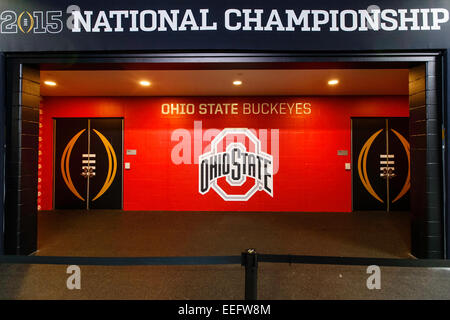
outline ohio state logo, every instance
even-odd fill
[[[212,141],[210,151],[199,156],[199,192],[203,195],[209,192],[211,188],[226,201],[247,201],[258,191],[263,191],[273,197],[273,157],[269,154],[262,152],[260,140],[247,128],[226,128],[219,133]]]

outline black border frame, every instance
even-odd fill
[[[146,68],[163,69],[170,69],[176,67],[182,69],[197,68],[223,68],[227,69],[252,64],[261,69],[261,64],[272,69],[290,65],[290,68],[306,66],[313,68],[343,68],[347,67],[358,68],[368,68],[368,62],[372,68],[408,68],[418,64],[438,61],[442,67],[440,82],[441,127],[445,133],[448,124],[447,99],[447,63],[445,50],[424,50],[416,52],[407,51],[359,52],[239,52],[230,51],[220,52],[154,52],[150,53],[134,52],[51,52],[29,53],[8,53],[4,55],[0,52],[0,79],[5,79],[6,69],[11,66],[25,64],[40,65],[47,68],[56,67],[62,69],[125,69],[131,67],[138,69]],[[442,165],[442,181],[443,190],[442,194],[444,201],[442,210],[444,225],[443,243],[444,247],[444,258],[450,256],[450,238],[449,211],[447,177],[449,170],[447,143],[448,139],[446,134],[443,140]],[[6,82],[5,86],[0,86],[0,98],[3,103],[0,114],[0,125],[5,129],[6,121],[5,117],[6,103],[6,98],[11,93]],[[1,181],[0,192],[5,188],[5,177],[0,174]],[[3,239],[4,220],[0,219],[0,235]],[[0,218],[4,218],[4,200],[0,212]],[[3,148],[0,161],[4,161],[5,149]],[[0,255],[5,254],[3,249],[0,242]],[[3,163],[4,170],[8,170],[7,166]]]

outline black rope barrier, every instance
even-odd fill
[[[237,264],[241,264],[241,256],[203,256],[181,257],[82,257],[44,256],[24,256],[4,255],[0,257],[0,263],[7,264],[39,264],[62,265],[80,265],[103,266],[126,266],[163,265],[214,265]]]
[[[369,258],[365,257],[345,257],[323,256],[288,255],[266,254],[258,254],[255,249],[248,249],[240,255],[242,256],[197,256],[175,257],[85,257],[43,256],[30,256],[0,255],[0,264],[38,264],[61,265],[79,265],[102,266],[146,266],[155,265],[159,266],[170,265],[222,265],[239,264],[245,267],[245,300],[257,300],[257,287],[258,263],[278,263],[324,265],[366,266],[373,265],[389,267],[432,268],[450,268],[450,260],[422,259]]]
[[[373,258],[361,257],[345,257],[323,256],[284,255],[265,254],[257,254],[257,258],[258,262],[273,263],[305,264],[336,265],[341,265],[366,266],[373,265],[389,267],[410,267],[433,268],[450,268],[450,260],[420,259]]]
[[[242,253],[242,265],[245,266],[245,300],[257,300],[257,285],[258,263],[278,263],[324,265],[368,266],[373,265],[388,267],[437,268],[450,268],[450,260],[418,259],[401,259],[379,258],[353,257],[314,256],[294,255],[259,254],[253,249],[249,249]]]

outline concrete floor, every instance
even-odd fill
[[[247,248],[254,248],[263,253],[344,256],[400,258],[409,258],[410,246],[409,214],[404,212],[390,213],[379,212],[341,213],[213,213],[177,213],[173,212],[155,213],[108,211],[56,211],[39,213],[38,255],[83,256],[177,256],[238,255]]]
[[[39,213],[39,255],[92,256],[171,256],[238,255],[246,248],[253,247],[262,253],[409,258],[409,218],[407,213],[390,213],[371,212],[349,214],[331,213],[298,214],[204,213],[70,212],[60,211]],[[66,286],[67,277],[66,266],[42,265],[16,265],[0,264],[0,299],[207,299],[244,299],[244,270],[240,265],[198,266],[153,266],[115,267],[81,266],[81,290],[68,290]],[[368,290],[366,286],[367,275],[365,267],[353,266],[277,264],[260,263],[257,286],[260,299],[450,299],[450,269],[403,268],[381,267],[381,290]]]

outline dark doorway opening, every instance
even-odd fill
[[[192,56],[168,54],[143,55],[138,58],[134,57],[94,54],[76,56],[52,55],[8,56],[8,75],[7,132],[7,197],[5,227],[6,233],[6,252],[16,254],[28,254],[36,250],[37,181],[36,177],[38,129],[32,125],[29,133],[22,131],[23,123],[34,122],[21,115],[29,111],[32,118],[37,111],[35,86],[39,87],[39,80],[35,78],[34,70],[44,67],[52,69],[154,69],[166,70],[175,69],[191,70],[196,69],[224,69],[231,70],[239,68],[282,69],[383,68],[406,68],[410,70],[410,106],[409,141],[411,145],[411,220],[412,254],[421,258],[444,258],[445,238],[445,217],[443,205],[443,189],[444,183],[441,129],[443,125],[442,112],[442,76],[441,71],[442,57],[439,53],[377,54],[302,55],[298,54],[253,54],[201,54]],[[31,171],[26,175],[28,166]]]

